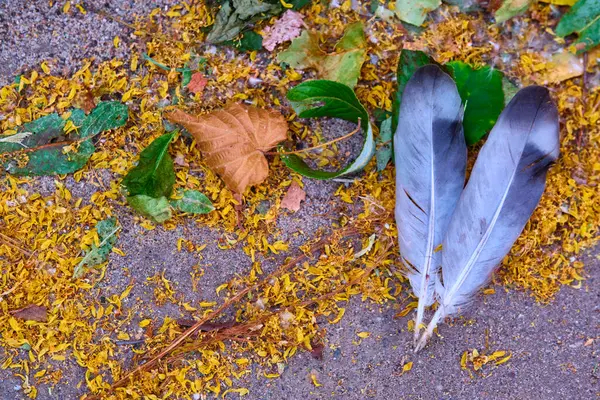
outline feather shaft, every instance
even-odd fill
[[[518,92],[500,116],[481,151],[472,171],[471,177],[461,196],[450,222],[443,242],[442,259],[442,282],[437,282],[436,289],[440,306],[418,343],[415,352],[423,347],[439,322],[447,316],[456,314],[471,303],[478,290],[488,282],[495,270],[521,233],[543,194],[548,169],[559,156],[559,141],[558,112],[546,89],[538,86],[530,86]]]
[[[466,146],[461,123],[462,113],[461,99],[454,81],[437,66],[428,65],[418,69],[405,87],[399,112],[398,125],[394,138],[396,170],[396,217],[401,258],[408,271],[407,275],[415,296],[419,298],[415,323],[415,342],[418,338],[425,308],[433,303],[434,285],[441,258],[434,250],[439,245],[464,185],[466,164]]]

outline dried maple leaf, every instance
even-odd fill
[[[187,86],[187,89],[191,92],[195,94],[200,93],[203,91],[208,81],[201,72],[197,72],[192,75],[192,76],[190,81]]]
[[[183,125],[194,137],[205,158],[206,163],[221,177],[229,189],[236,193],[243,193],[247,187],[263,182],[268,174],[268,162],[263,154],[287,138],[288,125],[286,120],[280,113],[243,105],[233,104],[224,109],[196,117],[179,110],[170,113],[166,116],[170,121]]]
[[[277,44],[281,44],[294,39],[299,35],[304,24],[303,20],[304,16],[296,11],[288,10],[282,15],[282,17],[275,22],[272,27],[266,27],[263,31],[263,47],[270,51],[274,50]]]
[[[40,306],[33,304],[16,310],[11,311],[12,315],[18,318],[28,321],[47,322],[47,308],[44,306]]]
[[[298,211],[300,208],[300,204],[302,200],[305,200],[306,196],[305,192],[295,180],[289,187],[281,202],[281,207],[288,209],[292,211]]]

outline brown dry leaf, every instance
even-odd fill
[[[245,105],[233,104],[224,109],[196,117],[179,110],[173,112],[166,115],[169,120],[182,125],[194,136],[200,149],[205,157],[205,161],[223,180],[229,189],[236,193],[243,193],[247,187],[263,182],[268,174],[268,163],[264,153],[286,139],[288,127],[286,119],[278,112],[266,110]]]
[[[289,187],[281,202],[281,207],[288,209],[292,211],[298,211],[300,208],[300,204],[302,200],[305,200],[306,196],[305,192],[295,180]]]
[[[47,308],[44,306],[40,306],[34,304],[15,310],[11,311],[11,313],[14,317],[22,319],[28,321],[47,322]]]

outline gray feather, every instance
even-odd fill
[[[470,303],[477,291],[489,281],[493,272],[518,238],[538,203],[545,188],[546,174],[550,166],[559,157],[559,137],[558,112],[546,89],[538,86],[532,86],[519,91],[500,116],[479,154],[468,183],[462,194],[449,225],[443,242],[442,259],[442,283],[438,283],[436,289],[438,293],[440,305],[418,347],[422,347],[440,319],[458,312]]]
[[[467,153],[461,120],[462,111],[461,100],[454,81],[437,66],[429,65],[418,69],[408,83],[403,93],[398,122],[398,127],[394,137],[394,146],[396,170],[396,217],[401,258],[408,268],[407,275],[414,293],[419,299],[416,332],[425,306],[432,305],[435,279],[440,263],[440,252],[435,252],[436,247],[440,244],[464,185]]]

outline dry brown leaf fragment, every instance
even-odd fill
[[[47,308],[44,306],[40,306],[34,304],[15,310],[11,311],[11,313],[14,317],[22,319],[28,321],[47,322]]]
[[[289,187],[286,193],[283,197],[281,203],[281,207],[288,209],[292,211],[298,211],[300,208],[300,204],[306,197],[306,193],[296,181],[293,181]]]
[[[547,63],[545,69],[535,81],[540,84],[557,83],[582,75],[584,71],[583,57],[567,52],[553,54],[551,61]]]
[[[208,81],[201,72],[197,72],[192,75],[192,76],[190,81],[187,86],[187,89],[191,92],[195,94],[197,94],[203,92],[208,82]]]
[[[268,176],[268,163],[264,153],[270,150],[287,137],[288,124],[284,117],[278,112],[245,105],[234,104],[223,109],[196,117],[179,110],[174,111],[166,115],[167,119],[183,126],[194,136],[208,166],[216,172],[223,180],[228,188],[236,193],[243,193],[247,187],[263,182]]]

